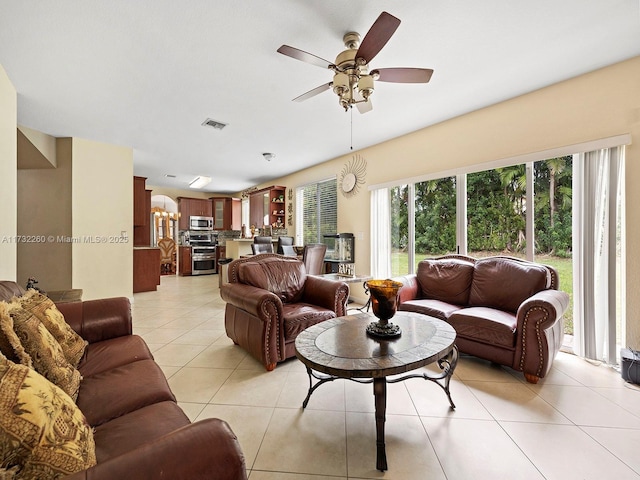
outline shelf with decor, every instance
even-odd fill
[[[262,228],[266,225],[276,228],[285,228],[286,204],[285,195],[286,191],[286,187],[282,186],[271,186],[252,193],[250,197],[250,223],[258,228]]]

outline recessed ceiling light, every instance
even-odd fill
[[[217,121],[210,118],[208,118],[201,124],[204,126],[212,127],[212,128],[220,130],[221,130],[228,125],[227,124],[220,122]]]
[[[168,178],[176,178],[176,175],[170,174],[165,174],[165,177]]]

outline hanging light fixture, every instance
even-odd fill
[[[364,59],[356,57],[360,43],[360,35],[355,32],[349,32],[343,36],[344,45],[348,48],[336,57],[335,64],[329,67],[335,72],[332,83],[333,92],[338,96],[339,103],[346,111],[355,104],[362,113],[371,110],[369,99],[374,91],[374,81],[376,77],[376,70],[369,74],[368,71],[368,65]]]

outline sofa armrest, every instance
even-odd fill
[[[403,284],[399,292],[398,303],[399,307],[403,302],[419,298],[420,290],[420,286],[418,283],[416,274],[408,274],[408,275],[397,277],[392,278],[393,281],[399,282]]]
[[[56,305],[69,325],[86,340],[91,343],[132,334],[132,319],[129,299],[124,296],[104,299],[92,300],[80,302],[61,303]]]
[[[536,327],[527,321],[527,317],[531,318],[535,318],[538,328],[543,330],[548,328],[555,323],[556,320],[560,319],[567,309],[569,305],[569,295],[565,292],[557,290],[544,290],[537,293],[523,302],[518,309],[517,316],[517,330],[530,329]]]
[[[304,291],[302,300],[307,303],[329,309],[335,312],[337,316],[342,316],[346,315],[346,307],[349,295],[349,287],[345,282],[330,280],[325,278],[308,275],[305,280]]]
[[[247,480],[245,460],[237,438],[227,423],[221,419],[210,418],[188,425],[126,453],[109,459],[93,467],[64,478],[68,480],[111,480],[115,479],[154,480],[162,478],[177,480],[208,479],[225,480]]]
[[[566,292],[555,290],[543,290],[524,301],[517,310],[516,349],[513,368],[524,372],[529,382],[536,383],[538,378],[544,377],[550,368],[553,360],[561,347],[564,334],[562,317],[569,304],[569,297]]]
[[[264,321],[268,321],[272,318],[281,318],[283,309],[282,302],[278,296],[266,290],[252,286],[240,283],[226,283],[220,289],[220,293],[221,297],[226,303],[230,304],[255,316]]]

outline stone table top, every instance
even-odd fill
[[[366,326],[378,318],[365,313],[344,316],[325,321],[308,328],[298,335],[295,342],[296,355],[305,365],[316,371],[344,378],[378,378],[402,373],[422,367],[448,355],[453,349],[456,333],[452,326],[441,320],[421,314],[409,312],[397,312],[390,322],[400,326],[403,332],[398,338],[383,339],[370,336],[366,332]]]

